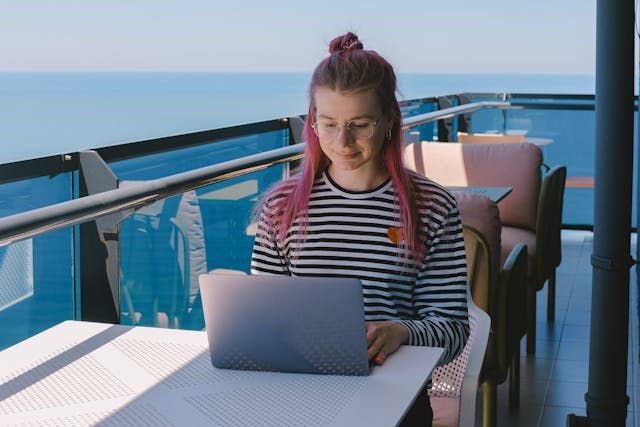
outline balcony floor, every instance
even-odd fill
[[[567,414],[586,415],[586,406],[584,398],[588,384],[589,334],[591,303],[591,289],[592,271],[590,263],[593,241],[593,232],[564,230],[562,236],[563,248],[561,265],[557,271],[556,310],[555,323],[546,323],[547,286],[537,294],[537,346],[535,355],[527,356],[524,338],[521,349],[521,398],[519,410],[511,411],[508,406],[508,380],[498,387],[498,426],[565,426]],[[626,426],[640,426],[640,374],[637,305],[633,302],[630,306],[630,321],[629,354],[637,357],[629,357],[628,368],[627,393],[630,399]],[[630,301],[637,301],[636,268],[631,270]],[[478,392],[476,426],[482,426],[482,396]],[[633,235],[632,254],[635,254],[635,235]]]

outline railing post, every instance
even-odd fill
[[[451,141],[453,130],[453,119],[450,117],[438,120],[437,124],[438,132],[438,141],[442,142]],[[442,97],[438,97],[437,100],[439,110],[453,107],[453,103],[450,97],[444,96]]]
[[[472,113],[468,113],[466,114],[462,114],[458,116],[458,132],[472,133]],[[470,103],[469,97],[465,94],[458,94],[457,96],[458,104],[461,105]]]
[[[127,215],[121,211],[80,225],[80,294],[81,320],[111,323],[119,323],[120,318],[119,255],[119,221]],[[82,197],[118,188],[118,179],[108,166],[95,151],[80,152],[80,196]]]

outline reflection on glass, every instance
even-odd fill
[[[3,279],[0,283],[0,311],[4,310],[13,305],[33,295],[34,287],[33,260],[33,241],[31,239],[0,248],[0,275]]]
[[[198,276],[215,269],[248,271],[255,232],[252,228],[251,213],[261,194],[285,174],[285,165],[279,165],[200,188],[153,204],[137,211],[120,224],[121,323],[187,329],[202,329],[204,325],[199,294]],[[153,179],[281,147],[289,142],[285,131],[276,131],[239,138],[111,164],[122,185],[142,180]]]

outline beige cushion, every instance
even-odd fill
[[[501,221],[503,225],[520,227],[535,231],[538,199],[540,188],[540,168],[542,161],[542,154],[539,148],[533,144],[523,143],[488,144],[469,144],[421,142],[407,145],[405,152],[405,162],[408,167],[445,186],[510,186],[513,191],[499,203]]]
[[[527,271],[527,275],[529,279],[533,278],[535,274],[536,238],[535,233],[531,231],[514,227],[503,226],[501,235],[502,247],[501,262],[503,263],[515,245],[519,242],[523,242],[527,247],[528,254]]]
[[[433,418],[432,427],[457,427],[459,418],[459,406],[460,402],[458,398],[440,397],[430,397],[430,401],[433,412]]]
[[[498,206],[487,197],[482,195],[464,192],[456,192],[454,193],[463,224],[469,225],[474,228],[483,235],[489,245],[491,253],[491,268],[489,274],[490,280],[494,281],[499,277],[501,261],[500,259],[501,241],[501,225]],[[478,305],[482,301],[489,301],[494,295],[480,295],[477,289],[473,289],[473,297]],[[487,306],[481,307],[486,310],[490,309]],[[490,288],[495,290],[495,285]]]
[[[463,143],[521,143],[525,142],[525,134],[517,134],[513,135],[509,134],[483,133],[473,133],[471,134],[463,132],[457,132],[458,142]]]

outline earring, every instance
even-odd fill
[[[386,140],[389,141],[391,140],[392,136],[392,131],[390,128],[386,133]]]

